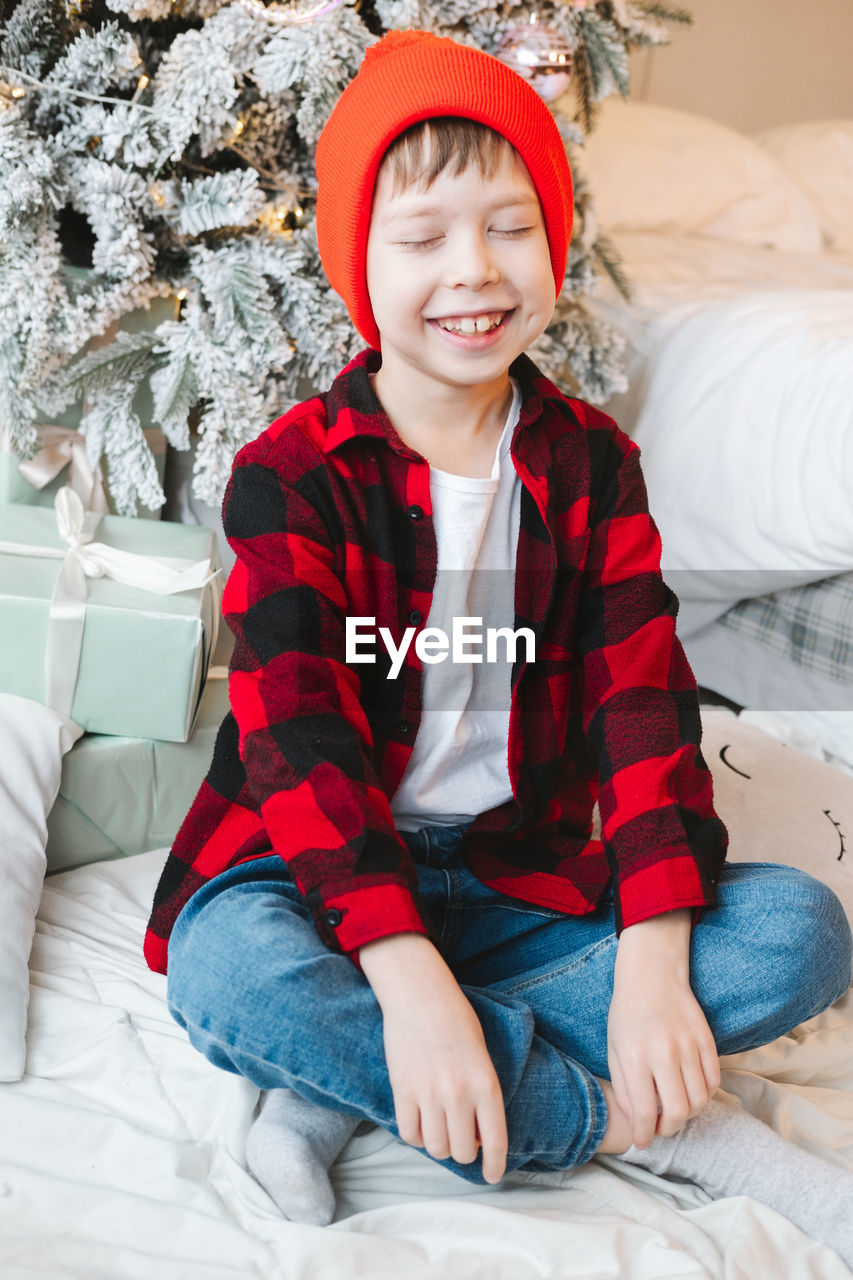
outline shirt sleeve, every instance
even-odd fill
[[[701,726],[697,685],[675,632],[678,600],[660,577],[660,537],[649,512],[637,447],[618,431],[611,437],[596,498],[590,509],[590,534],[581,609],[581,646],[584,668],[584,727],[599,756],[599,802],[605,851],[613,878],[617,930],[670,910],[692,906],[694,924],[701,908],[716,905],[716,888],[727,845],[727,831],[714,810],[712,777],[700,750]]]
[[[236,638],[229,679],[231,703],[238,729],[240,758],[274,851],[284,859],[310,911],[320,937],[330,949],[348,954],[358,969],[357,949],[369,942],[398,932],[416,932],[438,941],[418,893],[416,872],[409,852],[396,830],[388,799],[373,764],[371,727],[360,700],[360,679],[345,661],[346,594],[338,566],[345,557],[333,531],[304,491],[312,484],[285,483],[277,466],[250,448],[237,457],[222,511],[226,535],[237,559],[224,592],[223,610]]]

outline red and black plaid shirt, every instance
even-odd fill
[[[357,948],[382,936],[412,930],[438,941],[418,894],[416,872],[388,805],[410,757],[422,713],[420,663],[412,643],[397,679],[386,679],[390,661],[377,644],[375,664],[346,665],[345,616],[373,617],[399,641],[408,625],[427,625],[437,564],[428,461],[403,442],[380,407],[368,376],[381,363],[377,352],[364,351],[343,370],[328,392],[294,408],[237,455],[223,505],[225,533],[238,558],[224,593],[223,612],[237,638],[230,673],[231,710],[221,726],[211,768],[178,834],[158,886],[144,949],[150,967],[166,971],[168,934],[191,893],[233,864],[275,852],[285,860],[326,945],[357,962]],[[510,370],[522,387],[522,408],[510,449],[522,486],[515,589],[515,628],[529,627],[535,634],[535,660],[527,662],[523,643],[512,670],[508,762],[513,799],[479,815],[463,836],[459,853],[478,879],[512,897],[574,914],[591,912],[614,877],[617,930],[673,908],[713,906],[728,837],[713,808],[711,776],[699,750],[700,722],[696,684],[674,632],[677,601],[660,577],[660,539],[650,516],[636,448],[608,417],[580,400],[567,398],[522,355]],[[593,807],[599,797],[602,839],[591,838]]]

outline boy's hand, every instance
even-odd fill
[[[505,1172],[508,1141],[502,1090],[476,1014],[441,955],[429,940],[411,932],[380,939],[359,949],[359,960],[382,1008],[386,1060],[394,1098],[397,1125],[402,1141],[425,1149],[434,1159],[452,1158],[462,1164],[472,1163],[482,1146],[482,1172],[487,1183],[498,1183]]]
[[[689,985],[690,911],[672,911],[624,930],[620,938],[614,973],[614,988],[608,1018],[608,1059],[616,1102],[630,1120],[633,1145],[645,1148],[655,1135],[671,1136],[702,1109],[721,1083],[716,1045],[704,1014]]]

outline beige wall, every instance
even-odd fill
[[[840,117],[853,118],[853,0],[684,0],[685,7],[695,16],[690,28],[675,28],[672,44],[662,49],[633,55],[631,66],[631,94],[637,98],[709,116],[747,133],[781,124]]]

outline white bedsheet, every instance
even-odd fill
[[[0,1275],[5,1280],[275,1280],[530,1280],[541,1277],[586,1280],[763,1280],[841,1280],[851,1274],[833,1252],[813,1242],[773,1211],[745,1198],[714,1202],[696,1188],[667,1182],[604,1158],[572,1174],[512,1175],[498,1188],[475,1188],[375,1127],[354,1136],[334,1170],[339,1212],[332,1226],[316,1228],[287,1223],[243,1167],[244,1140],[257,1096],[254,1087],[205,1063],[170,1017],[165,1004],[165,979],[146,970],[141,953],[143,930],[164,850],[55,875],[46,883],[32,956],[27,1075],[18,1083],[0,1085]],[[843,1003],[769,1047],[725,1061],[724,1087],[801,1144],[853,1168],[853,1062],[849,1051],[853,1006],[849,993]]]

